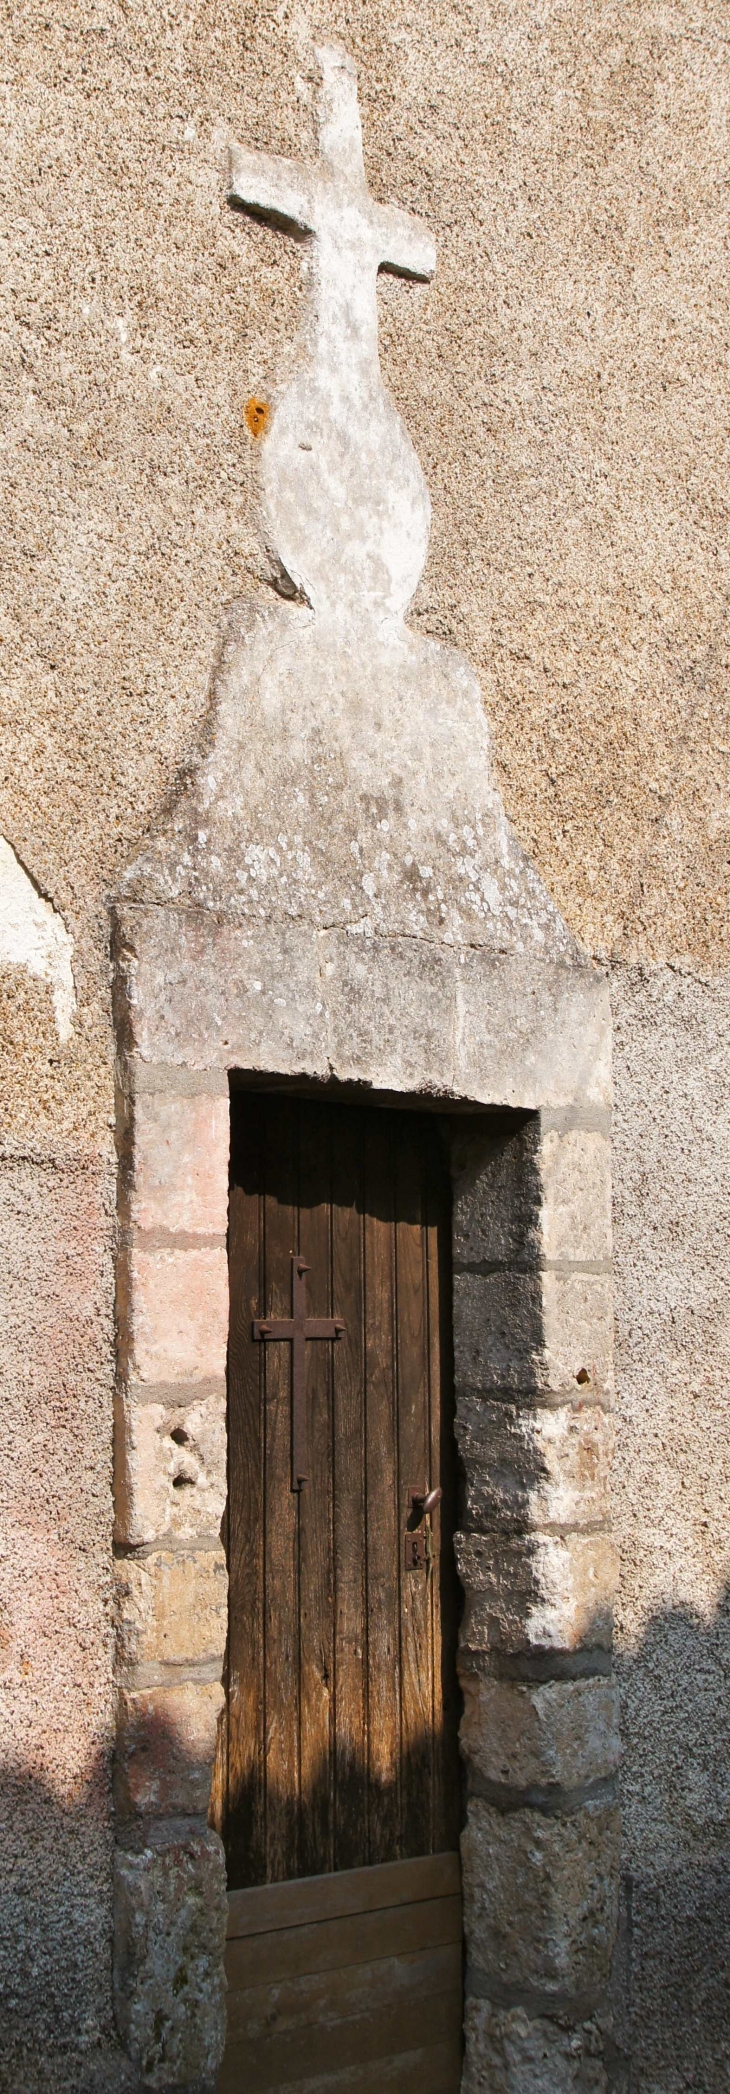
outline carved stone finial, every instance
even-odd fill
[[[313,235],[310,300],[302,367],[276,405],[262,448],[262,488],[266,531],[289,576],[320,616],[398,624],[416,587],[426,557],[431,505],[419,463],[403,424],[383,386],[379,365],[376,284],[380,267],[411,278],[429,279],[435,268],[435,249],[427,229],[412,214],[373,203],[365,179],[355,69],[346,54],[333,46],[317,50],[322,76],[319,131],[320,161],[312,171],[293,161],[232,148],[229,198],[273,224]]]

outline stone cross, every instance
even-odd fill
[[[435,267],[435,248],[427,228],[411,213],[372,201],[366,184],[355,72],[348,56],[329,46],[316,52],[322,73],[318,166],[311,170],[292,160],[232,148],[229,198],[250,213],[290,232],[312,236],[311,297],[300,371],[276,405],[262,449],[264,514],[272,545],[301,594],[323,615],[386,617],[398,622],[419,578],[427,546],[431,507],[415,453],[383,386],[379,367],[376,284],[380,268],[414,279],[430,279]]]

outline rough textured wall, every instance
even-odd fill
[[[92,1166],[18,1163],[0,1173],[0,1509],[0,1734],[3,1740],[0,1803],[0,1996],[1,2006],[0,2085],[6,2094],[22,2094],[39,2084],[89,2085],[110,2036],[110,1792],[108,1758],[112,1718],[109,1678],[111,1571],[109,1556],[112,1275],[107,1246],[113,1186],[108,1172]]]
[[[263,394],[296,325],[302,261],[294,243],[231,212],[223,198],[228,137],[291,152],[312,146],[311,35],[342,34],[360,64],[366,159],[373,192],[428,214],[440,253],[433,289],[382,281],[384,371],[417,442],[434,500],[433,545],[416,612],[426,626],[456,639],[483,673],[508,808],[571,923],[595,947],[717,963],[727,933],[728,769],[726,493],[730,382],[726,303],[728,30],[722,3],[552,4],[369,0],[367,5],[199,4],[72,0],[61,11],[27,3],[6,10],[2,296],[5,367],[6,740],[0,826],[66,914],[79,942],[83,1014],[70,1060],[78,1069],[74,1113],[102,1120],[105,984],[101,979],[101,898],[167,793],[203,713],[221,607],[262,564],[254,517],[255,446],[243,416],[248,395]]]
[[[59,1047],[49,987],[14,967],[0,970],[3,1132],[7,1168],[32,1157],[41,1190],[20,1203],[34,1249],[11,1270],[21,1381],[28,1328],[55,1298],[45,1267],[48,1216],[64,1212],[70,1240],[85,1211],[88,1159],[110,1163],[112,1102],[105,896],[171,790],[203,720],[221,610],[248,578],[266,576],[255,520],[256,447],[243,418],[247,397],[265,393],[297,326],[302,256],[292,243],[235,215],[223,203],[227,137],[297,153],[313,138],[310,37],[340,34],[357,57],[372,192],[429,215],[440,263],[432,289],[382,280],[383,368],[419,449],[435,505],[431,555],[414,614],[425,628],[452,638],[480,669],[508,811],[574,929],[600,954],[683,966],[683,975],[621,976],[622,1038],[641,1033],[642,1059],[620,1060],[619,1257],[627,1287],[652,1300],[659,1191],[673,1225],[687,1213],[684,1154],[691,1155],[694,1214],[714,1214],[716,1118],[703,1118],[721,1048],[696,1029],[684,1058],[662,987],[681,980],[701,1011],[713,1006],[702,978],[727,962],[727,228],[729,35],[722,0],[631,0],[585,8],[573,0],[442,0],[222,6],[220,0],[68,0],[63,9],[17,2],[4,13],[1,325],[4,350],[1,830],[73,932],[78,1014],[68,1045]],[[675,1352],[704,1388],[709,1340],[696,1318],[682,1335],[663,1318],[655,1336],[656,1376],[627,1401],[630,1452],[616,1504],[627,1538],[627,1799],[632,1870],[649,1882],[656,1826],[674,1821],[661,1722],[666,1631],[649,1625],[668,1606],[706,1623],[702,1638],[675,1625],[694,1653],[682,1689],[690,1736],[721,1632],[719,1567],[699,1608],[680,1518],[666,1521],[660,1598],[654,1507],[679,1481],[695,1399],[680,1400]],[[97,1493],[108,1491],[108,1411],[98,1395],[92,1490],[77,1461],[65,1466],[65,1511],[42,1483],[31,1501],[48,1522],[43,1576],[72,1528],[85,1563],[101,1543]],[[50,1889],[33,1903],[26,1999],[54,1997],[47,1973],[61,1953]],[[102,1955],[67,1967],[79,2018],[101,2014]],[[61,1849],[52,1809],[35,1819],[34,1882],[51,1884]],[[16,1613],[35,1592],[21,1506],[8,1543],[20,1568],[9,1598]],[[86,1617],[86,1656],[105,1707],[108,1652],[95,1600]],[[42,1708],[63,1731],[65,1674],[41,1660]],[[667,2069],[647,2048],[636,2086],[667,2094]],[[706,1482],[719,1528],[727,1499],[715,1466],[719,1417]],[[706,1828],[724,1807],[709,1777],[694,1812]],[[63,1298],[82,1350],[85,1312],[72,1284]],[[92,1782],[99,1737],[83,1730],[85,1779]],[[698,1132],[682,1150],[690,1097]],[[652,1156],[650,1193],[641,1178],[646,1144]],[[640,1487],[652,1518],[633,1518]]]
[[[616,1072],[615,1191],[618,1426],[614,1497],[622,1564],[618,1641],[624,1750],[625,1932],[622,1958],[628,1993],[636,2091],[642,2094],[723,2094],[730,2080],[730,2033],[727,2006],[730,1881],[729,1861],[730,1481],[730,1324],[727,1277],[730,1260],[730,983],[714,984],[678,970],[634,968],[614,978]]]

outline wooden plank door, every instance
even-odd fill
[[[241,1091],[233,1093],[230,1214],[229,1493],[228,1530],[230,1588],[228,1718],[225,1764],[219,1770],[219,1808],[232,1894],[252,1893],[263,1938],[275,1933],[264,1888],[319,1879],[326,1905],[326,1880],[337,1872],[356,1904],[380,1871],[435,1855],[453,1872],[460,1820],[455,1653],[456,1585],[452,1554],[455,1484],[451,1384],[448,1181],[438,1128],[429,1116]],[[284,1333],[292,1315],[292,1261],[306,1284],[306,1314],[317,1323],[342,1322],[342,1335],[307,1339],[305,1395],[306,1482],[292,1488],[293,1347]],[[461,1991],[454,1992],[455,1935],[420,1945],[411,1976],[424,1989],[422,1956],[450,1949],[449,2076],[432,2084],[457,2087]],[[246,2052],[246,2087],[285,2085],[258,2047]],[[310,1977],[324,1984],[319,1964],[329,1919],[306,1923]],[[348,2044],[334,2010],[331,2058],[334,2090]],[[250,1953],[236,1936],[231,1952],[238,1988]],[[438,1486],[444,1495],[425,1517],[412,1496]],[[394,1970],[391,1910],[384,1958]],[[391,2002],[394,2027],[406,1964]],[[237,2045],[247,2016],[239,1999]],[[340,1977],[338,1998],[354,1997]]]

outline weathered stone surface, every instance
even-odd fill
[[[328,1074],[321,974],[322,947],[320,937],[290,923],[242,925],[183,908],[162,910],[125,903],[116,910],[119,979],[132,1050],[143,1062],[183,1065],[191,1070],[215,1067],[292,1072],[323,1076]]]
[[[466,2001],[465,2020],[466,2052],[461,2094],[608,2094],[608,2082],[599,2030],[590,2021],[570,2030],[550,2020],[529,2017],[521,2006],[505,2010],[484,1999],[470,1998]]]
[[[128,1391],[120,1390],[115,1396],[115,1539],[129,1546],[155,1542],[170,1533],[183,1538],[218,1535],[226,1497],[226,1408],[224,1392],[207,1396],[180,1409],[164,1403],[141,1403]]]
[[[455,1087],[464,1096],[527,1109],[596,1106],[605,1109],[611,1102],[611,1020],[607,985],[596,970],[557,965],[534,969],[513,956],[490,963],[478,952],[465,953],[457,975]],[[504,1026],[503,1011],[509,1010],[509,1023]]]
[[[554,1064],[557,1032],[566,1033],[574,1083],[576,1038],[583,1029],[582,1063],[594,1018],[597,977],[557,914],[549,895],[509,827],[492,782],[488,727],[477,680],[466,658],[430,638],[366,612],[362,601],[344,598],[336,620],[272,597],[240,604],[231,616],[216,683],[211,747],[187,794],[179,799],[165,832],[147,846],[125,879],[123,892],[138,901],[220,911],[245,926],[269,922],[437,944],[512,956],[516,1038],[525,1052],[530,1019],[543,1036],[529,1051],[536,1073]],[[468,977],[477,1001],[464,1004],[463,1041],[467,1053],[483,1010],[493,1009],[494,976],[475,970]],[[362,515],[371,495],[357,453],[353,454],[352,505]]]
[[[612,1387],[612,1289],[609,1275],[585,1273],[565,1274],[548,1271],[533,1274],[504,1272],[454,1275],[454,1338],[456,1383],[486,1389],[501,1387],[556,1393],[579,1386],[578,1377],[588,1377],[589,1384],[603,1389]]]
[[[611,1151],[607,1136],[599,1132],[576,1128],[562,1132],[547,1128],[541,1134],[539,1163],[542,1186],[542,1252],[547,1260],[599,1261],[610,1259],[612,1244],[611,1183]]]
[[[114,1786],[115,1805],[122,1816],[207,1815],[218,1720],[224,1701],[223,1688],[217,1683],[186,1682],[171,1688],[158,1688],[135,1693],[122,1690],[118,1696]]]
[[[494,1535],[457,1534],[455,1540],[457,1567],[466,1595],[461,1634],[465,1648],[514,1652],[548,1649],[610,1648],[618,1567],[615,1549],[608,1534],[530,1535],[516,1539]]]
[[[543,1303],[546,1380],[550,1390],[559,1390],[577,1382],[587,1373],[591,1384],[605,1390],[613,1389],[613,1291],[611,1275],[584,1273],[564,1274],[548,1271],[543,1274]]]
[[[357,939],[344,933],[331,934],[323,942],[323,1001],[327,1025],[328,1055],[332,1067],[343,1080],[376,1082],[381,1088],[409,1092],[423,1089],[448,1093],[454,1086],[453,1038],[455,961],[452,950],[401,938],[394,946],[383,938]]]
[[[228,1099],[204,1094],[189,1097],[143,1092],[134,1099],[134,1167],[130,1205],[130,1221],[142,1230],[159,1229],[207,1234],[225,1234],[227,1227],[229,1132]]]
[[[599,1406],[582,1404],[579,1399],[556,1408],[528,1408],[471,1395],[458,1396],[455,1434],[465,1464],[467,1517],[471,1527],[579,1527],[600,1524],[608,1517],[608,1480],[614,1440],[613,1417]]]
[[[498,1272],[485,1274],[454,1274],[454,1356],[456,1384],[486,1390],[503,1387],[530,1391],[546,1385],[541,1274]]]
[[[573,1025],[579,1005],[585,1027],[604,984],[587,969],[545,965],[538,976],[534,961],[475,954],[461,958],[449,944],[376,933],[354,936],[354,926],[317,930],[306,923],[231,921],[172,906],[165,912],[126,900],[119,906],[117,943],[132,1047],[146,1062],[181,1063],[195,1069],[216,1066],[366,1080],[379,1088],[430,1089],[492,1103],[537,1108],[545,1085],[549,1099],[560,1105],[580,1099],[590,1056],[567,1051],[562,1027]],[[470,975],[468,1025],[454,1046],[457,1005],[466,972]],[[501,1036],[499,1011],[525,1012],[507,1050]],[[536,1067],[532,1026],[543,1021],[539,1063]],[[537,979],[546,1010],[534,1015]],[[399,1026],[387,1017],[400,1012]]]
[[[617,1879],[620,1833],[620,1814],[612,1804],[590,1802],[567,1816],[546,1815],[530,1808],[501,1812],[480,1798],[470,1798],[461,1842],[465,1925],[475,1985],[477,1971],[501,1987],[526,1987],[556,2002],[599,1997],[608,1980],[617,1919]]]
[[[452,1229],[453,1257],[457,1270],[461,1264],[497,1263],[537,1265],[541,1248],[540,1213],[543,1191],[539,1163],[540,1124],[537,1114],[516,1122],[510,1114],[495,1121],[492,1117],[454,1124],[451,1142],[451,1166],[453,1190]]]
[[[222,1660],[227,1630],[227,1571],[224,1550],[220,1548],[180,1549],[118,1559],[115,1565],[118,1634],[117,1653],[119,1668],[129,1668]]]
[[[146,2088],[159,2089],[196,2087],[203,2094],[214,2094],[225,2036],[225,1986],[223,1952],[227,1914],[225,1863],[221,1840],[209,1830],[192,1831],[160,1846],[147,1845],[141,1852],[117,1851],[115,1869],[115,2008],[121,2035]]]
[[[560,1786],[571,1790],[613,1775],[619,1763],[620,1747],[618,1694],[613,1681],[602,1677],[532,1684],[462,1673],[464,1708],[460,1732],[461,1746],[469,1763],[482,1779],[514,1789]]]
[[[128,1347],[131,1373],[142,1382],[193,1381],[225,1374],[228,1326],[228,1280],[226,1251],[223,1247],[146,1250],[138,1243],[131,1252]]]

